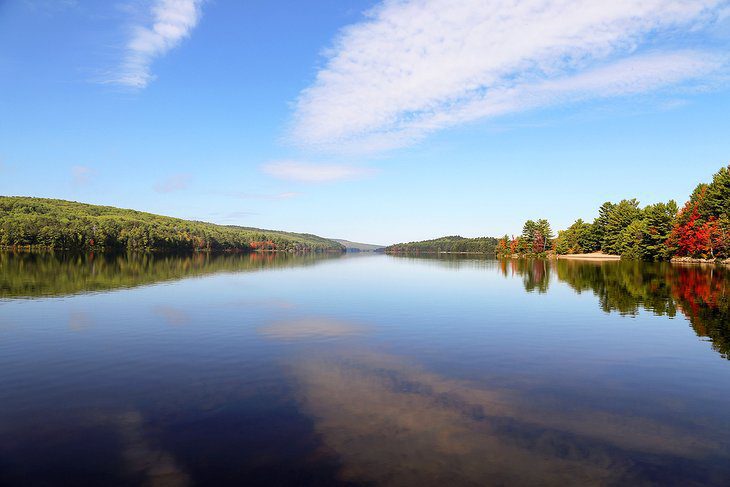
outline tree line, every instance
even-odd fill
[[[687,257],[713,260],[730,258],[730,167],[724,167],[714,175],[711,182],[699,184],[681,210],[674,201],[649,205],[642,208],[636,199],[624,199],[617,203],[606,202],[599,208],[598,215],[591,224],[578,218],[571,226],[554,236],[547,220],[529,220],[524,224],[522,234],[516,237],[504,236],[497,242],[496,253],[500,256],[519,255],[540,256],[548,253],[567,254],[601,252],[629,259],[653,261],[666,260],[676,257]]]
[[[506,235],[497,241],[496,253],[500,256],[506,256],[515,254],[522,255],[526,255],[543,256],[554,247],[554,235],[549,222],[545,219],[540,219],[536,221],[529,220],[524,223],[521,236],[511,238]]]
[[[330,251],[343,252],[345,248],[341,244],[315,235],[283,232],[236,226],[219,225],[151,214],[132,210],[86,204],[62,200],[25,197],[0,197],[0,247],[22,247],[67,250],[200,251],[222,251],[231,250],[242,251],[265,250],[304,251]]]
[[[494,255],[498,239],[491,237],[487,237],[467,238],[459,236],[446,236],[440,238],[429,240],[395,244],[385,248],[386,253],[469,253]]]

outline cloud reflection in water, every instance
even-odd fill
[[[673,471],[682,470],[683,477],[701,483],[716,483],[730,474],[730,469],[719,462],[714,470],[703,469],[709,458],[729,449],[721,431],[709,433],[693,425],[677,425],[671,421],[603,410],[568,399],[544,408],[531,389],[539,388],[539,384],[520,385],[521,390],[490,389],[481,384],[453,379],[423,370],[401,358],[360,348],[319,349],[298,355],[287,367],[297,386],[301,409],[311,417],[326,449],[337,453],[342,463],[340,479],[349,482],[373,482],[380,485],[514,485],[567,485],[672,482]],[[276,323],[260,329],[269,338],[305,341],[323,336],[355,336],[362,327],[338,321],[309,319]]]

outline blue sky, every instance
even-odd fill
[[[635,197],[645,204],[674,198],[681,204],[695,186],[730,161],[730,2],[721,0],[567,1],[560,0],[478,1],[407,0],[384,2],[241,2],[218,0],[87,1],[7,0],[0,3],[0,194],[61,198],[222,223],[281,229],[382,244],[456,234],[472,236],[518,233],[527,218],[548,218],[557,231],[579,217],[592,221],[601,202]]]

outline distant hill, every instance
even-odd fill
[[[382,245],[359,243],[350,241],[342,239],[330,239],[344,246],[347,251],[352,251],[369,252],[380,251],[384,250],[386,246]]]
[[[344,252],[344,246],[334,241],[314,235],[217,224],[187,220],[126,209],[88,204],[56,199],[0,196],[0,247],[21,246],[65,250],[110,250],[177,251],[194,250],[217,251],[234,250],[241,251],[264,250],[306,251],[327,251]]]
[[[388,253],[433,253],[445,252],[456,253],[476,253],[490,255],[495,255],[498,238],[488,237],[467,238],[459,236],[447,236],[436,239],[396,244],[386,247],[385,251]]]

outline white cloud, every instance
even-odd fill
[[[182,190],[186,189],[189,185],[191,178],[190,174],[176,174],[169,177],[164,180],[159,182],[154,186],[154,190],[159,193],[168,193]]]
[[[639,94],[704,77],[727,67],[727,58],[701,51],[675,51],[659,45],[675,33],[697,32],[716,21],[728,0],[523,0],[505,1],[461,0],[387,0],[369,13],[367,20],[344,29],[326,55],[326,61],[312,85],[299,94],[291,134],[293,140],[305,146],[323,149],[383,150],[412,143],[434,130],[484,118],[541,106],[599,97]]]
[[[373,169],[359,166],[336,164],[316,164],[297,161],[286,160],[282,161],[272,161],[261,166],[262,171],[276,178],[305,182],[328,182],[357,179],[371,175],[375,172]]]
[[[631,57],[578,74],[539,82],[521,84],[489,90],[449,110],[422,116],[418,122],[401,131],[400,135],[418,136],[420,131],[424,132],[466,121],[515,112],[523,110],[592,98],[602,98],[637,94],[657,89],[694,77],[701,77],[715,71],[726,62],[725,58],[692,51],[668,53],[655,53]]]
[[[124,60],[117,74],[107,81],[135,88],[144,88],[155,78],[151,71],[151,65],[153,61],[175,47],[188,36],[199,20],[202,0],[154,0],[148,13],[149,21],[147,25],[140,24],[133,26],[131,37],[126,46]]]

